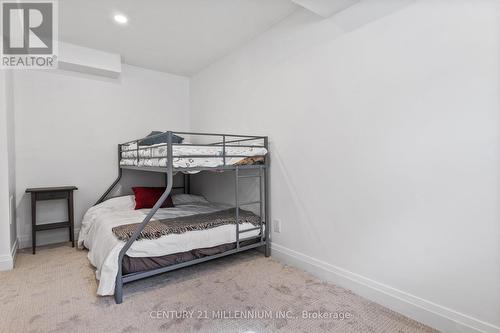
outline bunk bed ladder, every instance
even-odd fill
[[[240,175],[239,167],[235,167],[235,199],[236,229],[236,248],[239,249],[240,247],[240,243],[247,240],[251,240],[260,237],[260,242],[263,243],[264,241],[264,237],[263,226],[265,222],[264,214],[263,189],[263,181],[264,171],[262,165],[258,169],[258,174],[244,175]],[[260,214],[260,222],[258,227],[251,228],[243,230],[240,230],[239,221],[239,211],[241,206],[256,205],[254,204],[259,204]],[[239,180],[246,178],[259,178],[259,200],[246,202],[242,203],[239,202]],[[259,230],[260,232],[258,236],[249,237],[240,239],[240,234],[249,232]]]

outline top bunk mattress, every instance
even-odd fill
[[[173,163],[173,168],[219,167],[224,165],[224,151],[222,146],[172,145]],[[166,167],[168,154],[166,145],[162,144],[147,146],[137,146],[136,142],[122,146],[120,165],[123,166],[154,167]],[[268,152],[266,148],[257,146],[253,147],[249,146],[235,147],[225,147],[225,154],[226,156],[225,165],[252,164],[263,163],[264,157]],[[199,157],[204,155],[208,157]]]

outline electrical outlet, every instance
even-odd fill
[[[281,220],[279,219],[274,219],[273,222],[274,228],[274,232],[279,233],[281,233],[281,229],[282,225],[281,224]]]

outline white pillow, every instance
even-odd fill
[[[122,196],[111,198],[107,200],[100,204],[101,207],[111,208],[112,209],[121,210],[134,209],[135,207],[135,200],[134,195],[124,195],[126,196]]]
[[[175,206],[178,205],[187,204],[208,203],[208,202],[203,196],[187,194],[174,194],[172,197],[173,202]]]

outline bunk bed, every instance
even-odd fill
[[[124,170],[134,170],[148,172],[165,173],[165,191],[151,209],[142,215],[131,209],[121,215],[109,215],[103,220],[131,220],[140,218],[143,222],[129,224],[121,238],[116,232],[112,239],[109,230],[115,221],[108,225],[103,224],[107,231],[95,231],[102,239],[102,243],[120,244],[114,256],[108,256],[108,262],[112,258],[115,269],[107,269],[108,274],[116,274],[113,290],[116,304],[123,302],[123,285],[127,283],[236,253],[262,247],[266,257],[270,255],[269,228],[267,224],[269,213],[268,174],[269,166],[268,137],[259,136],[167,131],[154,133],[146,137],[123,143],[118,145],[118,176],[86,215],[96,216],[110,212],[111,207],[119,202],[129,205],[131,198],[108,198],[120,181]],[[129,251],[140,252],[139,246],[153,243],[146,235],[161,216],[171,218],[178,215],[173,224],[198,219],[212,226],[206,230],[187,231],[182,242],[187,247],[185,239],[193,239],[202,233],[205,240],[209,231],[214,235],[212,239],[217,239],[216,246],[195,248],[181,253],[171,253],[157,257],[139,258],[128,256]],[[219,205],[202,202],[195,205],[181,206],[174,209],[161,208],[165,201],[175,190],[189,196],[191,186],[191,174],[205,171],[230,172],[234,174],[234,206]],[[256,178],[259,184],[258,200],[247,202],[241,202],[239,197],[240,181],[244,178]],[[154,243],[155,248],[167,246],[169,234],[167,232]],[[214,213],[218,214],[217,219],[227,219],[229,215],[233,222],[221,226],[209,219],[215,219]],[[178,173],[184,173],[182,186],[174,186],[174,176]],[[258,213],[254,214],[241,207],[258,206]],[[82,225],[80,238],[86,226]],[[103,238],[104,233],[109,234],[107,240]],[[105,272],[98,272],[102,276]]]

